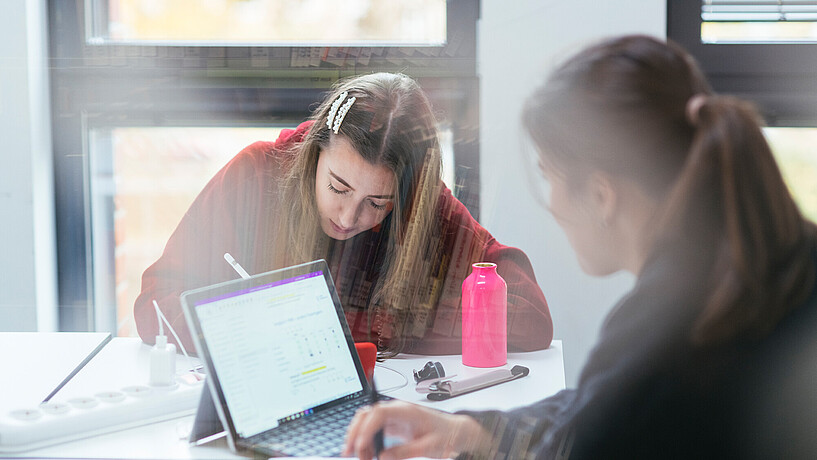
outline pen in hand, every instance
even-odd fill
[[[379,458],[381,453],[384,448],[384,432],[382,427],[375,434],[373,440],[375,458]],[[374,375],[372,377],[370,391],[371,405],[374,406],[378,399]]]

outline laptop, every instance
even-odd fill
[[[348,424],[356,411],[373,400],[372,392],[359,358],[326,262],[320,260],[185,292],[181,296],[181,302],[195,346],[207,372],[207,383],[217,414],[226,433],[228,445],[235,452],[250,451],[268,456],[339,456]],[[379,395],[376,399],[390,399]]]

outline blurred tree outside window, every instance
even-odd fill
[[[90,0],[94,29],[90,32],[92,42],[153,43],[235,45],[258,44],[354,46],[438,46],[446,43],[446,0],[215,0]]]
[[[802,213],[813,222],[817,222],[817,128],[812,127],[806,128],[770,127],[763,130],[776,158],[782,174]]]
[[[817,42],[817,23],[813,22],[703,22],[701,26],[701,41],[708,44],[723,43],[767,43],[784,42],[788,43],[805,42]]]

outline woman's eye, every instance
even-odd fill
[[[372,201],[370,201],[371,206],[375,209],[378,210],[382,210],[386,209],[387,205],[385,204],[380,205]]]
[[[327,186],[330,191],[336,194],[342,195],[346,193],[348,192],[346,191],[342,191],[335,188],[330,182]]]

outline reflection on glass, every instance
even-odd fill
[[[765,128],[764,132],[769,142],[784,178],[800,209],[806,218],[817,222],[817,128],[813,127],[805,128]]]
[[[159,258],[169,237],[195,198],[217,171],[243,148],[258,140],[276,140],[282,128],[123,127],[110,129],[94,129],[90,134],[91,192],[95,322],[97,330],[115,332],[119,336],[136,336],[133,320],[133,305],[141,289],[141,276],[145,269]],[[453,191],[453,136],[450,129],[443,129],[440,134],[446,183]]]
[[[420,46],[443,45],[446,40],[446,0],[345,0],[341,2],[330,0],[91,0],[97,21],[103,30],[91,32],[96,40],[119,42],[140,42],[230,45],[263,44],[346,46],[351,45],[375,46],[380,45]]]

